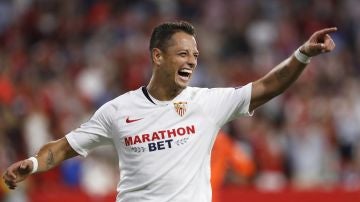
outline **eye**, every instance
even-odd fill
[[[194,54],[194,56],[197,60],[199,56],[199,54]]]
[[[187,53],[185,52],[181,52],[178,54],[182,57],[188,56],[187,55]]]

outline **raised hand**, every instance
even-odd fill
[[[19,161],[13,164],[9,167],[7,169],[3,175],[3,178],[5,183],[8,187],[10,189],[14,189],[17,187],[17,183],[22,181],[28,177],[31,173],[33,166],[33,165],[32,161],[26,159],[26,160]]]
[[[331,28],[326,28],[318,31],[313,34],[312,35],[300,48],[300,52],[304,53],[306,55],[311,57],[323,53],[332,51],[335,47],[335,44],[333,40],[330,36],[329,34],[334,32],[338,30],[335,26]]]

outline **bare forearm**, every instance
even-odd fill
[[[301,74],[305,68],[306,64],[300,62],[293,56],[292,56],[287,59],[278,65],[263,78],[264,80],[264,84],[267,86],[268,90],[269,96],[276,96],[280,94],[285,90],[293,83],[294,83]]]
[[[274,68],[267,74],[263,77],[257,81],[253,82],[253,88],[252,99],[250,108],[252,110],[268,101],[269,100],[285,91],[292,83],[294,83],[301,74],[305,68],[306,64],[300,62],[293,56],[291,56],[285,60],[278,65]]]
[[[51,169],[55,167],[65,160],[72,157],[76,156],[77,154],[70,146],[65,138],[62,138],[62,139],[48,143],[42,147],[36,156],[38,163],[39,167],[38,168],[38,172],[43,172]]]

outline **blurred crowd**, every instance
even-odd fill
[[[248,180],[234,180],[230,177],[223,183],[237,183],[239,187],[250,186],[260,190],[274,191],[292,187],[298,189],[325,189],[340,188],[351,191],[360,189],[360,0],[302,0],[179,0],[175,1],[165,0],[74,0],[70,1],[52,0],[1,0],[0,5],[0,172],[13,162],[34,155],[44,143],[62,137],[88,119],[95,110],[107,101],[125,92],[147,84],[151,71],[148,45],[152,28],[162,22],[176,20],[187,20],[195,25],[200,53],[199,63],[191,86],[210,87],[241,86],[262,76],[277,64],[290,55],[315,31],[322,28],[336,26],[339,30],[332,35],[337,46],[335,52],[313,58],[303,75],[288,91],[255,111],[254,117],[235,120],[223,128],[238,146],[252,158],[256,167],[256,174]],[[118,174],[115,154],[104,148],[97,151],[87,159],[76,158],[57,168],[61,180],[70,186],[84,185],[87,191],[101,193],[115,190]],[[47,183],[45,178],[31,181],[34,187]],[[0,197],[9,191],[0,187]],[[30,188],[25,183],[20,189],[26,190]]]

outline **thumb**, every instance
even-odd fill
[[[310,56],[315,56],[319,54],[320,53],[326,52],[325,51],[325,45],[322,43],[312,43],[314,44],[309,44],[306,50],[307,50],[306,53]]]
[[[26,174],[30,173],[31,169],[31,167],[29,163],[25,161],[24,161],[20,164],[19,169],[19,173],[22,174]]]
[[[312,45],[311,44],[311,49],[316,50],[320,50],[320,51],[325,48],[325,45],[322,43],[317,43]]]

